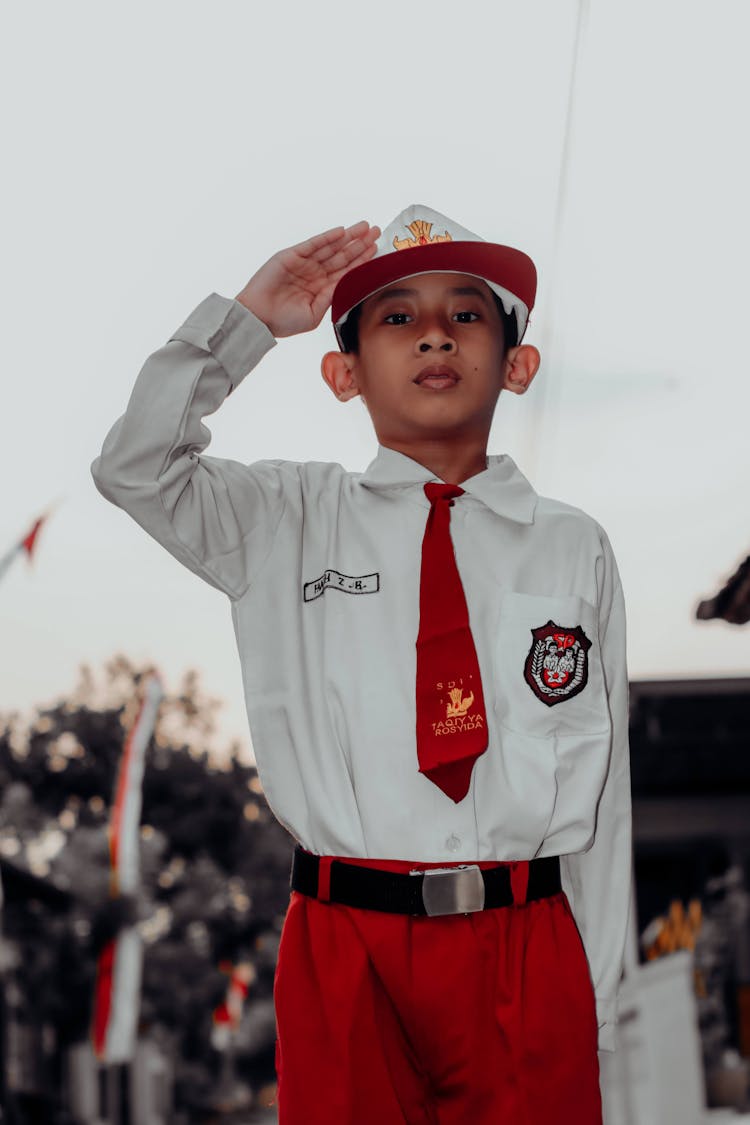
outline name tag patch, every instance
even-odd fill
[[[320,578],[304,584],[303,593],[305,602],[309,602],[318,598],[329,588],[352,594],[371,594],[379,591],[379,573],[375,573],[361,576],[349,576],[328,568]]]

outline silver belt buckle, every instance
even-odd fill
[[[410,875],[423,875],[422,896],[427,916],[435,916],[480,911],[484,909],[485,897],[485,887],[480,867],[475,864],[444,868],[436,868],[424,870],[411,870]]]

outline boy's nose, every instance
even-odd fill
[[[420,337],[418,343],[418,349],[421,354],[433,349],[449,352],[453,352],[456,346],[453,337],[445,327],[436,322],[427,327]]]
[[[455,344],[453,340],[449,339],[445,339],[440,342],[432,342],[425,338],[419,342],[419,351],[423,353],[433,349],[433,348],[451,353],[455,351]]]

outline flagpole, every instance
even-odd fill
[[[15,544],[0,560],[0,582],[10,568],[16,557],[20,553],[21,549],[19,544]]]
[[[589,15],[589,0],[579,0],[568,88],[567,104],[555,212],[552,256],[548,274],[549,281],[546,287],[545,306],[539,340],[539,345],[544,367],[543,376],[535,386],[530,422],[529,457],[529,474],[534,480],[539,472],[539,453],[542,440],[546,448],[555,448],[554,435],[542,434],[550,391],[550,380],[554,379],[553,393],[559,401],[559,388],[562,365],[560,351],[555,356],[555,347],[559,339],[555,332],[555,321],[560,251],[569,193],[571,156],[579,94],[579,70]],[[553,377],[552,364],[556,358],[557,362]]]
[[[125,742],[116,781],[109,828],[111,892],[113,896],[136,893],[140,882],[139,831],[142,802],[142,783],[146,751],[154,729],[163,691],[160,678],[155,673],[147,677],[138,715]],[[99,956],[91,1031],[94,1050],[100,1061],[108,1064],[129,1062],[133,1059],[137,1033],[142,965],[142,940],[136,926],[131,926],[124,929],[104,946]]]

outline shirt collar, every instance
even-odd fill
[[[466,493],[478,499],[498,515],[526,524],[532,524],[537,500],[537,493],[509,455],[488,455],[488,468],[460,484]],[[365,487],[377,490],[427,483],[439,479],[427,468],[404,454],[387,447],[379,446],[377,455],[359,479]]]

